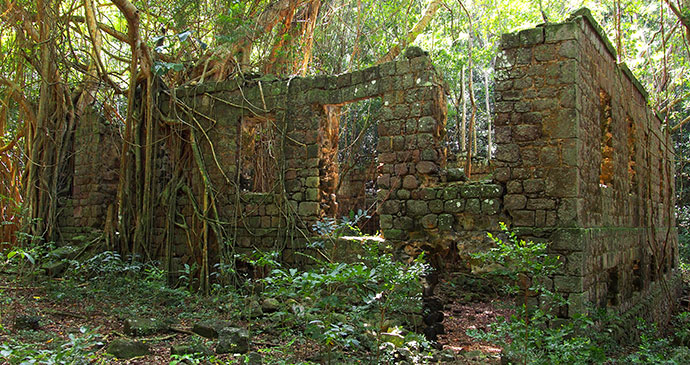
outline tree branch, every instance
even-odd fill
[[[431,0],[422,17],[408,33],[406,37],[401,42],[401,43],[392,47],[387,54],[380,58],[375,64],[379,64],[391,61],[397,57],[403,49],[405,49],[409,44],[413,43],[419,34],[424,31],[435,15],[438,10],[442,5],[443,1],[441,0]]]

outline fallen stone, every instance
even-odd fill
[[[464,171],[464,169],[460,168],[448,168],[446,171],[446,177],[448,182],[467,181],[467,177]]]
[[[260,353],[256,352],[250,352],[247,356],[248,358],[246,363],[249,365],[262,365],[263,363],[262,356]]]
[[[149,336],[157,333],[164,332],[168,331],[169,327],[164,323],[160,320],[155,318],[130,318],[125,320],[125,334],[132,336]]]
[[[213,355],[213,351],[205,345],[200,343],[187,343],[183,344],[171,345],[171,355],[186,355],[201,354],[207,356]]]
[[[255,299],[251,299],[248,304],[248,306],[249,314],[250,318],[255,318],[259,317],[263,315],[263,312],[261,304]]]
[[[18,315],[15,319],[13,328],[16,330],[38,330],[40,327],[40,317],[36,316],[28,315]]]
[[[237,353],[247,353],[249,349],[249,335],[247,330],[242,328],[226,327],[219,332],[218,343],[216,346],[216,354]]]
[[[56,260],[64,260],[69,258],[73,258],[73,257],[77,252],[77,248],[70,246],[63,246],[55,249],[49,252],[46,256],[52,258]]]
[[[53,261],[55,262],[50,262],[46,263],[41,266],[45,271],[45,274],[50,277],[58,277],[66,270],[68,266],[67,262],[63,261]]]
[[[280,304],[278,300],[274,298],[266,298],[262,301],[261,308],[264,313],[272,313],[278,311],[280,307]]]
[[[414,46],[410,46],[405,50],[404,54],[406,58],[410,59],[418,57],[427,55],[427,52],[426,52],[419,47]]]
[[[158,319],[152,318],[134,318],[125,320],[124,326],[124,330],[125,334],[132,336],[147,336],[163,332],[167,332],[169,328],[169,325]]]
[[[117,358],[124,359],[129,359],[135,357],[142,356],[150,354],[149,346],[139,341],[132,340],[120,339],[115,339],[107,346],[106,352],[113,355]]]
[[[209,320],[194,324],[191,331],[203,337],[212,339],[214,338],[218,338],[220,330],[227,327],[231,327],[232,323],[230,321],[218,320]]]

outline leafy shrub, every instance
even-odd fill
[[[498,264],[500,268],[495,273],[508,279],[510,292],[521,295],[514,305],[514,313],[508,319],[500,318],[490,326],[490,331],[469,330],[468,334],[474,338],[495,343],[503,347],[503,357],[513,361],[541,364],[585,364],[604,361],[605,356],[604,352],[593,339],[587,336],[588,331],[594,326],[594,322],[586,315],[580,315],[562,323],[553,313],[553,309],[565,304],[564,298],[547,286],[549,276],[554,274],[559,268],[558,258],[547,254],[548,243],[527,241],[520,239],[501,222],[501,228],[507,237],[505,241],[499,237],[489,234],[496,247],[486,252],[476,254],[472,256],[487,263]],[[543,305],[538,307],[529,304],[531,297],[536,297]]]
[[[307,270],[286,267],[275,261],[271,262],[273,269],[262,281],[265,287],[264,295],[280,299],[290,307],[284,309],[295,314],[293,320],[302,320],[310,336],[323,345],[326,351],[351,349],[366,345],[361,341],[374,342],[368,345],[378,352],[388,330],[394,328],[393,319],[421,311],[422,278],[428,267],[421,256],[409,264],[394,260],[390,247],[382,247],[379,242],[364,239],[362,243],[363,253],[350,263],[318,261],[314,268]],[[329,220],[316,224],[316,230],[327,240],[342,238],[344,234],[358,233],[355,224],[357,219],[345,219],[340,222]]]
[[[37,347],[41,344],[13,342],[15,343],[3,343],[0,347],[0,358],[10,364],[87,364],[96,359],[95,350],[96,345],[101,345],[97,340],[95,333],[83,327],[80,330],[81,335],[69,334],[69,340],[60,346],[53,349],[41,349]]]

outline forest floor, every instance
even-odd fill
[[[87,337],[96,345],[90,345],[90,362],[113,364],[171,364],[171,345],[194,342],[211,347],[214,343],[191,332],[192,324],[202,319],[231,320],[235,326],[247,328],[249,321],[239,321],[223,298],[190,296],[178,301],[174,292],[162,295],[149,288],[138,288],[133,281],[130,288],[113,288],[90,281],[79,284],[59,279],[31,283],[15,281],[14,275],[0,274],[0,291],[2,298],[0,313],[0,343],[24,343],[34,351],[57,348],[72,339]],[[439,337],[439,342],[449,354],[451,350],[456,359],[435,360],[436,363],[500,363],[500,349],[487,343],[478,342],[467,335],[465,330],[473,328],[484,329],[499,316],[505,316],[509,313],[502,304],[505,300],[496,295],[466,293],[451,280],[447,280],[436,288],[444,303],[444,325],[446,333]],[[250,351],[261,354],[264,363],[327,363],[329,358],[321,353],[318,343],[288,328],[276,328],[269,317],[252,319]],[[117,338],[129,338],[125,333],[124,322],[128,317],[147,316],[175,319],[174,330],[136,339],[149,345],[152,354],[125,360],[116,359],[105,353],[105,344]],[[41,320],[36,330],[14,330],[14,320],[21,315],[36,316]],[[239,357],[232,355],[215,355],[212,363],[242,363]],[[332,363],[350,362],[347,355]],[[356,359],[366,358],[359,354]],[[147,290],[152,296],[146,298]],[[363,360],[352,360],[359,364]]]

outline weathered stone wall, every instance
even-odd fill
[[[468,269],[467,253],[491,244],[485,233],[499,231],[499,222],[505,222],[523,238],[550,241],[552,253],[562,258],[565,268],[550,280],[549,287],[566,295],[570,303],[557,311],[564,318],[584,310],[587,302],[625,312],[642,311],[659,320],[665,313],[660,282],[673,277],[677,263],[671,145],[669,135],[646,105],[646,93],[624,65],[618,65],[612,48],[586,10],[562,24],[550,24],[504,36],[496,70],[495,159],[483,180],[468,182],[446,165],[445,136],[446,106],[443,83],[426,55],[412,51],[407,58],[347,74],[282,80],[266,76],[189,86],[160,94],[161,133],[157,138],[156,217],[151,254],[172,271],[201,262],[203,242],[209,242],[210,267],[223,255],[250,254],[256,250],[278,250],[284,263],[299,264],[318,253],[306,247],[316,221],[369,205],[363,192],[366,178],[355,173],[345,175],[341,200],[337,188],[338,110],[343,104],[380,97],[383,104],[377,116],[376,211],[384,237],[398,246],[402,255],[428,251],[436,268]],[[62,227],[100,227],[114,201],[117,182],[117,160],[92,156],[117,156],[112,132],[95,123],[84,123],[76,135],[73,193],[63,204]],[[201,217],[219,215],[213,230]]]
[[[646,93],[625,66],[617,64],[613,49],[587,10],[575,14],[567,23],[536,28],[503,36],[504,57],[498,66],[496,136],[498,146],[495,179],[506,184],[507,194],[504,198],[504,209],[523,235],[544,237],[552,242],[552,251],[564,258],[565,271],[553,278],[553,288],[566,294],[570,302],[561,315],[570,315],[584,310],[586,303],[614,308],[623,312],[640,304],[645,296],[659,295],[659,280],[671,278],[677,265],[677,237],[675,232],[673,178],[670,173],[673,153],[668,131],[662,130],[660,121],[646,105]]]
[[[331,177],[336,161],[332,158],[337,146],[337,120],[331,117],[332,110],[343,104],[380,96],[383,106],[378,116],[378,159],[381,176],[378,180],[379,188],[403,185],[416,189],[438,181],[443,152],[440,146],[445,118],[445,98],[442,84],[428,57],[421,55],[343,75],[279,80],[266,77],[249,80],[236,80],[195,86],[175,91],[177,100],[163,96],[160,107],[168,119],[198,127],[194,136],[189,136],[199,147],[210,183],[216,193],[216,205],[234,253],[250,253],[256,249],[280,251],[285,262],[296,263],[304,258],[295,251],[305,251],[305,240],[313,234],[312,225],[322,217],[336,215]],[[157,237],[163,247],[172,239],[172,269],[191,261],[197,249],[189,245],[189,229],[179,227],[181,218],[187,228],[195,225],[191,200],[196,200],[198,211],[204,184],[198,179],[191,183],[192,198],[180,192],[174,208],[179,213],[174,234],[165,230],[174,225],[161,218],[156,227],[163,233]],[[362,208],[365,179],[354,175],[344,177],[346,190],[337,207],[342,212]],[[170,205],[163,204],[159,208],[162,217]]]
[[[121,147],[121,140],[116,127],[106,123],[94,110],[90,110],[85,113],[75,131],[72,159],[74,171],[66,172],[67,176],[71,175],[72,179],[61,193],[59,200],[58,222],[62,238],[69,240],[75,237],[82,236],[87,232],[103,230],[107,214],[116,214],[115,204],[117,192],[119,169],[119,151]]]

